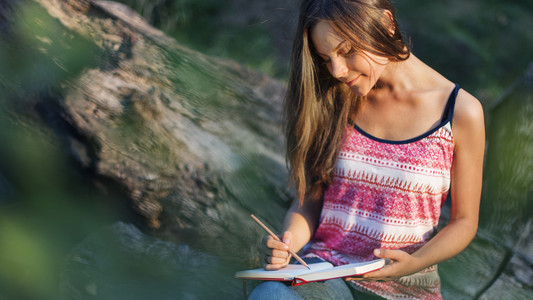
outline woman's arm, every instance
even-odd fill
[[[392,263],[377,271],[366,274],[364,278],[372,280],[389,280],[412,274],[433,265],[451,258],[464,250],[473,239],[477,231],[481,193],[483,161],[485,145],[485,135],[483,109],[478,100],[466,92],[462,90],[458,94],[453,121],[454,147],[454,157],[451,172],[451,196],[452,200],[450,222],[425,245],[411,255],[400,250],[375,249],[375,256],[391,259]]]
[[[297,253],[309,241],[317,225],[318,220],[321,208],[321,202],[306,200],[300,208],[297,201],[294,201],[287,213],[284,220],[283,233],[281,237],[282,242],[276,241],[272,237],[268,236],[264,238],[260,249],[263,254],[267,256],[267,261],[265,261],[265,269],[270,270],[276,270],[286,266],[290,261],[291,256],[287,250],[290,249]]]

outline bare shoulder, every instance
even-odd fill
[[[475,138],[484,138],[484,125],[485,125],[483,108],[480,101],[469,93],[462,89],[460,89],[457,95],[453,119],[453,128],[454,136],[460,141]]]
[[[457,96],[456,101],[454,113],[453,123],[457,125],[484,122],[484,117],[483,108],[480,101],[465,90],[460,89]]]

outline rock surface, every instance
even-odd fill
[[[143,234],[130,224],[118,223],[85,240],[67,256],[62,274],[62,291],[73,298],[113,297],[127,290],[130,297],[170,297],[156,292],[163,290],[187,299],[211,297],[197,282],[210,283],[201,273],[186,276],[181,273],[196,267],[205,267],[231,289],[220,293],[233,298],[240,294],[232,280],[233,272],[241,268],[257,266],[255,242],[263,233],[247,215],[254,213],[272,225],[280,225],[291,195],[285,188],[286,175],[279,117],[284,88],[282,83],[232,62],[206,56],[183,47],[146,23],[125,5],[106,1],[79,1],[35,0],[50,15],[58,20],[60,35],[44,30],[35,35],[39,51],[53,63],[40,66],[45,70],[51,65],[80,75],[56,79],[62,84],[26,105],[38,107],[36,116],[53,123],[59,119],[67,128],[56,132],[68,146],[78,163],[96,177],[121,189],[129,200],[129,205],[139,216],[142,229],[174,243]],[[528,72],[490,113],[487,161],[480,233],[468,249],[455,258],[440,265],[444,297],[451,299],[520,299],[531,295],[533,254],[531,200],[533,150],[531,114],[533,97],[531,77]],[[75,50],[84,48],[89,58],[80,63],[76,73],[64,66],[63,61],[75,61],[65,49]],[[12,192],[8,182],[0,175],[0,193]],[[155,274],[144,275],[145,265],[153,265]],[[147,291],[137,289],[138,282],[147,283]],[[508,115],[514,119],[510,126],[500,124],[508,124]],[[150,282],[149,275],[158,282]]]
[[[531,117],[533,113],[533,63],[531,63],[525,72],[491,109],[487,136],[488,142],[484,180],[483,200],[481,209],[480,232],[488,237],[493,244],[505,249],[505,257],[499,260],[500,264],[490,281],[486,283],[487,292],[477,292],[484,299],[533,299],[533,217],[531,213],[533,209],[533,121]]]
[[[63,98],[59,103],[64,118],[74,129],[78,135],[69,137],[73,152],[83,166],[94,171],[95,175],[109,179],[122,187],[132,201],[131,205],[151,229],[170,238],[202,237],[193,241],[199,245],[222,251],[249,243],[245,237],[258,231],[249,229],[247,217],[250,212],[256,212],[270,220],[281,221],[276,209],[287,205],[287,195],[282,189],[286,176],[279,119],[284,88],[282,84],[268,77],[232,62],[209,57],[184,48],[144,22],[138,15],[119,3],[95,0],[80,8],[61,1],[40,1],[41,5],[67,28],[95,44],[103,57],[96,67],[88,69],[75,80],[69,81],[64,90]],[[225,234],[230,243],[220,237]]]
[[[61,294],[68,299],[199,299],[220,299],[228,297],[227,291],[219,289],[223,283],[229,291],[230,286],[238,290],[238,286],[234,280],[222,271],[222,265],[216,257],[194,250],[187,246],[164,241],[144,234],[132,224],[118,222],[93,234],[85,239],[68,254],[61,269]],[[217,289],[206,288],[206,279],[215,277],[219,281]]]
[[[533,299],[533,215],[533,203],[531,198],[533,193],[533,122],[531,115],[533,111],[533,64],[530,64],[526,71],[493,106],[486,110],[487,120],[487,147],[480,217],[480,224],[477,237],[467,249],[456,257],[439,265],[439,269],[445,288],[443,292],[445,299]]]

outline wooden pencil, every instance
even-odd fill
[[[281,241],[277,235],[275,234],[265,225],[256,217],[252,214],[251,213],[251,217],[264,229],[268,232],[271,237],[278,241]],[[303,265],[309,269],[311,269],[310,268],[304,260],[299,257],[296,253],[289,249],[289,253],[298,261]]]

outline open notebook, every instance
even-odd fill
[[[372,261],[348,264],[339,266],[334,266],[328,262],[309,263],[310,270],[301,264],[290,264],[286,267],[282,269],[273,271],[267,271],[262,268],[240,271],[235,274],[236,278],[246,279],[263,280],[292,281],[293,286],[299,285],[315,281],[321,281],[338,278],[357,276],[382,268],[385,264],[385,259],[378,259]]]

